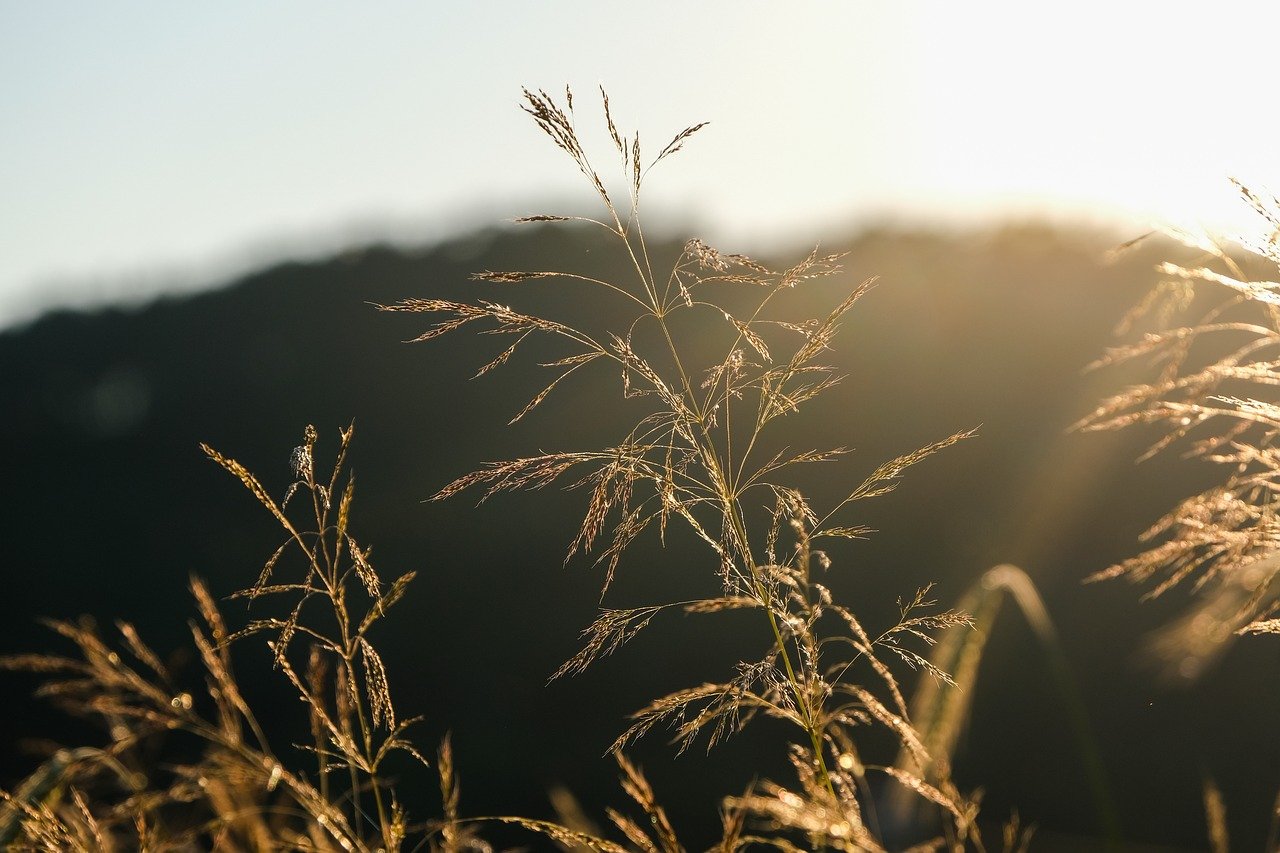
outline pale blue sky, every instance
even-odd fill
[[[207,283],[275,256],[311,256],[375,236],[415,243],[544,207],[543,199],[586,199],[577,176],[516,108],[520,85],[575,88],[585,127],[598,115],[592,89],[604,82],[624,130],[637,127],[654,150],[688,123],[710,119],[711,127],[649,180],[648,218],[688,224],[733,250],[748,252],[884,219],[961,225],[1026,214],[1114,225],[1137,234],[1155,218],[1230,227],[1237,210],[1225,179],[1233,174],[1280,191],[1280,121],[1274,101],[1274,42],[1280,11],[1270,3],[959,3],[551,2],[320,4],[309,2],[140,3],[0,2],[0,327],[52,304],[80,304]]]

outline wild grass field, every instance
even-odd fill
[[[374,252],[333,267],[339,277],[400,270],[297,338],[287,331],[315,307],[304,268],[278,270],[275,303],[257,308],[258,336],[223,340],[246,319],[210,301],[147,310],[197,315],[196,336],[161,318],[144,337],[113,327],[124,358],[63,398],[53,372],[43,394],[14,408],[11,472],[31,498],[9,512],[10,539],[39,528],[31,506],[68,507],[18,558],[35,566],[77,559],[81,540],[102,569],[84,575],[88,591],[14,591],[21,614],[119,594],[129,621],[51,620],[66,652],[35,653],[27,625],[6,638],[8,677],[91,726],[34,726],[28,769],[9,777],[0,837],[16,849],[487,850],[490,846],[611,850],[1093,849],[1274,847],[1277,690],[1267,684],[1275,631],[1275,404],[1280,337],[1277,204],[1245,189],[1263,236],[1235,247],[1183,232],[1128,245],[1028,228],[981,236],[869,235],[845,250],[812,249],[779,263],[647,234],[640,199],[651,169],[712,131],[695,123],[655,152],[616,122],[605,93],[589,108],[565,93],[525,92],[524,110],[581,174],[598,202],[598,217],[535,213],[516,223],[530,232],[441,248],[435,270],[455,279],[403,285],[412,259]],[[158,494],[128,459],[167,453],[159,432],[231,475],[221,482],[175,469]],[[210,351],[245,364],[242,373],[176,371],[182,390],[155,383],[144,353]],[[97,357],[84,319],[58,318],[0,346],[29,359],[67,339]],[[193,437],[148,414],[168,412],[166,392],[187,399],[207,433]],[[48,455],[17,452],[47,408],[62,415]],[[369,327],[388,353],[380,376],[361,359]],[[189,586],[195,607],[174,611],[155,584]],[[375,503],[393,483],[430,502]],[[578,125],[600,121],[603,150],[589,150]],[[170,527],[156,507],[177,501],[186,521]],[[136,624],[170,623],[157,645]],[[236,487],[247,512],[221,515]]]

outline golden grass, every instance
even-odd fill
[[[626,190],[620,206],[580,143],[571,91],[561,104],[545,92],[525,91],[525,111],[586,178],[604,209],[600,219],[541,214],[520,221],[586,223],[610,234],[631,268],[628,280],[610,281],[571,271],[484,271],[474,278],[495,287],[567,280],[591,287],[614,324],[591,330],[484,299],[470,302],[415,298],[385,308],[433,316],[419,342],[470,328],[510,340],[476,375],[499,369],[539,336],[559,344],[547,383],[512,419],[518,422],[579,371],[609,369],[617,378],[617,394],[638,411],[632,427],[596,446],[494,462],[441,488],[437,500],[475,489],[483,496],[562,483],[587,492],[584,516],[567,554],[595,554],[604,595],[636,537],[686,524],[703,545],[702,562],[720,592],[707,598],[603,609],[556,676],[576,675],[673,611],[712,618],[730,609],[758,612],[757,638],[723,679],[660,696],[636,712],[611,749],[639,818],[612,810],[606,815],[623,842],[601,837],[596,830],[519,817],[463,818],[449,740],[435,754],[443,814],[412,824],[384,765],[397,752],[427,764],[393,700],[392,679],[368,633],[405,594],[413,573],[384,581],[351,529],[355,480],[344,472],[353,430],[344,430],[327,477],[317,473],[318,432],[310,426],[290,459],[296,479],[279,501],[239,462],[205,446],[209,458],[239,480],[281,527],[281,535],[250,586],[230,596],[258,607],[275,601],[279,615],[260,615],[231,631],[203,583],[191,581],[201,619],[191,630],[207,686],[204,696],[183,693],[131,627],[120,626],[119,653],[90,625],[52,623],[79,654],[11,657],[5,665],[45,673],[44,693],[72,712],[103,723],[108,746],[59,752],[4,802],[0,838],[19,849],[230,849],[479,851],[487,821],[518,825],[571,849],[672,852],[686,850],[651,785],[622,749],[657,727],[670,728],[681,750],[701,741],[709,748],[762,716],[786,723],[793,735],[781,746],[795,771],[789,784],[765,780],[722,802],[720,851],[754,848],[880,851],[889,846],[869,780],[876,775],[922,807],[918,849],[986,850],[977,822],[978,797],[960,791],[949,776],[949,737],[917,729],[896,667],[903,666],[954,691],[951,675],[929,654],[937,634],[971,630],[969,615],[936,606],[927,587],[902,599],[897,622],[872,630],[824,584],[840,540],[869,534],[855,513],[861,502],[895,490],[907,469],[973,434],[965,430],[886,462],[830,506],[812,507],[791,476],[799,466],[837,463],[844,447],[791,450],[774,437],[799,440],[792,415],[841,379],[826,360],[846,316],[875,283],[870,279],[842,293],[829,286],[841,258],[815,251],[783,271],[691,239],[670,266],[658,274],[640,223],[640,193],[652,166],[679,152],[705,124],[688,126],[646,161],[638,134],[620,134],[602,89],[604,117]],[[282,754],[271,747],[233,674],[231,650],[240,640],[265,638],[277,670],[309,711],[303,749]],[[174,730],[201,743],[197,758],[154,759]],[[827,300],[825,312],[797,321],[789,306],[798,293]],[[889,738],[909,760],[873,760],[866,743]],[[1014,821],[1002,834],[1005,849],[1020,849],[1029,837]]]
[[[743,657],[731,677],[660,696],[638,711],[611,748],[616,753],[657,727],[670,727],[681,750],[701,739],[710,747],[761,715],[787,722],[801,739],[792,754],[801,785],[797,792],[770,785],[726,803],[770,826],[775,841],[835,849],[880,849],[864,773],[885,773],[948,818],[939,844],[982,846],[973,824],[977,808],[942,775],[929,783],[906,769],[868,765],[856,756],[864,728],[881,728],[930,766],[889,659],[896,658],[941,680],[950,678],[925,655],[936,631],[969,623],[964,613],[936,609],[924,589],[903,602],[900,623],[872,635],[820,580],[833,560],[816,542],[863,536],[868,529],[848,518],[857,502],[892,491],[908,467],[973,434],[963,431],[885,463],[833,505],[814,509],[787,476],[799,465],[835,462],[847,452],[844,448],[764,451],[780,421],[841,379],[825,360],[847,314],[874,284],[874,279],[834,295],[823,282],[840,270],[839,257],[814,251],[790,268],[776,272],[741,254],[727,254],[693,238],[670,267],[657,273],[641,224],[640,194],[649,169],[681,148],[704,124],[689,126],[646,163],[637,135],[620,134],[602,91],[605,120],[627,191],[627,202],[619,205],[579,139],[571,91],[561,104],[545,92],[525,91],[525,109],[586,178],[604,208],[600,219],[540,215],[523,219],[532,222],[575,220],[605,230],[628,262],[630,277],[612,282],[571,271],[485,271],[474,278],[499,286],[562,278],[592,287],[613,326],[587,331],[557,317],[521,313],[490,299],[468,303],[411,299],[385,308],[437,316],[418,340],[429,340],[468,326],[515,339],[476,374],[504,365],[534,335],[560,343],[563,355],[543,364],[557,372],[514,420],[544,402],[558,385],[582,369],[610,369],[618,375],[618,395],[639,405],[633,427],[601,448],[557,451],[492,463],[443,487],[437,500],[478,488],[483,500],[501,491],[543,488],[557,481],[588,492],[586,510],[568,555],[595,552],[604,569],[602,593],[607,592],[629,544],[651,527],[663,536],[670,523],[686,523],[707,548],[706,558],[722,590],[713,598],[606,609],[584,632],[584,646],[555,675],[574,675],[631,639],[668,610],[702,615],[743,608],[757,610],[767,643]],[[796,321],[790,306],[797,295],[829,299],[827,313]],[[632,778],[630,791],[661,828],[660,820]],[[675,849],[664,829],[654,849]],[[708,341],[719,341],[719,352],[707,358]],[[680,332],[698,328],[696,342]],[[645,847],[621,824],[632,843]]]
[[[1258,218],[1257,232],[1226,242],[1201,233],[1169,229],[1168,234],[1195,254],[1189,262],[1159,264],[1164,280],[1120,323],[1120,333],[1130,333],[1144,321],[1148,327],[1137,341],[1110,349],[1092,368],[1141,359],[1149,361],[1155,377],[1114,394],[1075,425],[1082,430],[1107,430],[1147,425],[1160,433],[1143,458],[1173,447],[1183,448],[1183,456],[1217,465],[1223,476],[1217,485],[1184,499],[1141,536],[1148,549],[1092,575],[1089,580],[1124,578],[1147,587],[1144,598],[1153,598],[1187,586],[1195,600],[1184,614],[1151,636],[1146,650],[1162,664],[1166,675],[1187,682],[1198,678],[1242,635],[1280,633],[1280,519],[1276,518],[1280,502],[1280,408],[1273,391],[1280,383],[1280,282],[1250,274],[1263,267],[1271,276],[1280,265],[1280,200],[1235,184]],[[1224,801],[1215,783],[1204,782],[1204,807],[1211,850],[1229,850]],[[1274,811],[1268,849],[1275,848],[1279,835]]]
[[[1139,359],[1150,362],[1155,378],[1112,395],[1075,426],[1088,431],[1150,425],[1161,432],[1146,456],[1180,445],[1186,456],[1221,466],[1222,484],[1185,499],[1142,536],[1151,546],[1141,553],[1094,574],[1091,581],[1120,577],[1149,586],[1146,597],[1156,597],[1179,585],[1188,584],[1203,602],[1179,630],[1167,633],[1155,647],[1191,676],[1199,673],[1233,634],[1280,632],[1280,622],[1274,619],[1280,562],[1275,555],[1280,542],[1276,496],[1280,488],[1280,457],[1274,445],[1280,433],[1280,407],[1268,398],[1280,379],[1280,283],[1251,278],[1245,267],[1280,265],[1280,204],[1238,185],[1243,198],[1256,210],[1261,221],[1259,233],[1235,241],[1252,256],[1245,260],[1208,235],[1171,230],[1169,234],[1196,254],[1189,264],[1162,263],[1158,268],[1166,278],[1120,325],[1123,332],[1148,319],[1150,327],[1137,341],[1110,349],[1093,368]]]
[[[404,734],[414,720],[397,720],[385,669],[366,633],[403,594],[412,573],[397,578],[386,590],[349,529],[354,482],[349,478],[338,507],[333,505],[353,430],[342,431],[337,459],[327,480],[318,480],[312,459],[317,433],[311,426],[292,455],[297,480],[278,503],[239,462],[206,447],[207,456],[239,479],[280,524],[286,541],[272,552],[254,585],[230,597],[283,599],[286,616],[256,618],[239,630],[230,632],[206,586],[196,578],[190,584],[201,618],[191,629],[205,678],[205,696],[180,691],[162,664],[129,624],[118,625],[122,652],[114,651],[94,627],[54,621],[51,626],[76,646],[79,656],[36,655],[6,658],[2,665],[47,673],[42,692],[72,714],[100,721],[111,739],[105,748],[61,751],[8,800],[0,825],[0,837],[15,849],[242,849],[365,850],[398,848],[407,833],[405,813],[379,773],[388,757],[400,751],[423,760]],[[265,634],[277,668],[310,710],[312,771],[303,770],[271,748],[234,675],[230,649],[237,640]],[[201,745],[198,759],[158,758],[172,732],[194,736]],[[290,496],[307,494],[312,525],[295,524],[286,513]],[[327,608],[333,628],[326,630],[307,614],[312,603]],[[297,577],[277,581],[278,563],[290,558],[301,568]]]

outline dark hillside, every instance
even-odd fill
[[[418,736],[426,747],[451,729],[468,813],[546,813],[546,789],[565,784],[593,811],[616,800],[613,765],[600,757],[629,712],[665,690],[716,677],[733,648],[699,639],[699,622],[673,619],[577,680],[543,686],[595,612],[601,575],[584,560],[561,566],[585,497],[556,491],[497,498],[476,510],[473,497],[424,504],[435,489],[486,460],[613,441],[623,420],[613,372],[585,373],[515,428],[503,426],[540,387],[537,369],[516,362],[472,383],[466,379],[505,346],[503,339],[464,335],[408,346],[424,319],[371,308],[408,297],[538,299],[592,319],[600,316],[573,287],[545,280],[512,287],[468,282],[477,269],[613,269],[617,260],[585,233],[541,228],[480,234],[414,255],[377,247],[317,265],[285,264],[197,297],[159,301],[137,311],[55,315],[0,336],[0,514],[7,618],[0,624],[0,651],[39,650],[55,643],[34,625],[39,616],[131,619],[159,650],[184,644],[191,572],[222,594],[250,583],[277,542],[272,522],[236,482],[201,456],[200,440],[247,464],[277,496],[289,485],[288,455],[308,422],[321,429],[320,457],[335,446],[338,428],[355,419],[356,530],[386,575],[416,568],[419,579],[380,637],[401,711],[427,716]],[[898,492],[867,505],[862,522],[881,532],[834,552],[831,585],[873,625],[896,617],[894,599],[933,579],[937,598],[948,603],[995,562],[1016,562],[1033,575],[1059,628],[1126,838],[1202,847],[1201,774],[1222,784],[1240,850],[1260,845],[1280,762],[1280,686],[1250,676],[1276,666],[1276,644],[1242,642],[1201,684],[1165,687],[1133,661],[1142,635],[1179,607],[1180,597],[1143,606],[1124,585],[1081,586],[1080,578],[1137,550],[1136,535],[1196,484],[1197,470],[1171,457],[1134,467],[1144,435],[1066,435],[1065,428],[1124,381],[1117,372],[1084,376],[1080,369],[1112,342],[1109,330],[1149,285],[1166,247],[1147,245],[1105,264],[1106,241],[1036,228],[1014,228],[979,237],[873,232],[850,243],[846,274],[814,295],[820,303],[872,274],[882,282],[854,311],[832,357],[849,378],[789,424],[796,448],[846,444],[857,452],[815,473],[811,493],[818,502],[886,459],[962,429],[980,425],[979,436],[914,469]],[[955,770],[962,783],[986,787],[989,817],[1016,807],[1045,834],[1094,835],[1102,831],[1087,765],[1041,648],[1012,612],[997,626]],[[738,791],[762,765],[749,740],[670,763],[657,736],[637,752],[677,823],[699,839],[715,825],[715,795]],[[714,560],[677,534],[664,552],[648,539],[625,561],[605,603],[634,606],[713,583]],[[33,766],[20,741],[28,737],[71,737],[65,725],[23,697],[31,682],[8,675],[0,717],[0,785]],[[265,653],[246,645],[244,667],[265,669]],[[303,713],[293,700],[278,705],[281,723]],[[410,812],[427,814],[434,794],[425,791]],[[228,603],[229,619],[244,619],[242,606]],[[1197,709],[1216,696],[1212,718]]]

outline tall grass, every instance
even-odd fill
[[[1184,613],[1152,636],[1148,648],[1173,678],[1189,681],[1200,677],[1241,635],[1280,634],[1280,447],[1280,408],[1273,391],[1280,383],[1280,281],[1273,280],[1280,263],[1280,201],[1236,183],[1242,199],[1257,213],[1256,231],[1224,242],[1203,233],[1169,229],[1166,233],[1193,253],[1190,261],[1161,263],[1164,280],[1120,323],[1121,333],[1146,325],[1138,340],[1113,348],[1092,366],[1096,368],[1142,359],[1150,363],[1154,377],[1112,395],[1075,426],[1088,431],[1146,426],[1158,436],[1143,458],[1177,447],[1185,457],[1215,465],[1222,479],[1210,488],[1185,498],[1141,535],[1147,549],[1093,575],[1090,580],[1123,578],[1146,587],[1143,598],[1156,598],[1178,588],[1189,588],[1193,600]],[[1229,847],[1223,798],[1214,781],[1204,779],[1204,807],[1211,849],[1224,852]],[[1271,812],[1267,850],[1280,846],[1280,797]]]
[[[52,623],[79,654],[11,657],[5,665],[46,673],[45,693],[74,713],[100,721],[109,735],[104,747],[61,751],[5,800],[0,838],[20,849],[131,849],[482,850],[485,822],[500,821],[533,830],[568,848],[675,852],[685,850],[656,793],[623,750],[655,729],[669,728],[680,750],[729,738],[759,717],[782,721],[793,734],[777,748],[790,757],[794,779],[761,782],[723,800],[721,851],[765,846],[783,850],[986,849],[977,824],[979,801],[953,783],[948,760],[956,715],[937,704],[926,734],[914,725],[902,668],[953,690],[952,676],[929,656],[938,632],[950,632],[944,651],[972,681],[973,659],[957,654],[954,636],[973,627],[968,614],[938,607],[928,586],[903,596],[894,623],[870,628],[830,591],[825,575],[838,569],[839,543],[871,533],[857,518],[861,503],[895,490],[907,469],[973,434],[963,430],[889,460],[830,505],[813,506],[798,487],[798,469],[839,463],[847,449],[808,447],[794,416],[841,378],[827,362],[843,320],[875,283],[871,279],[844,291],[832,285],[841,258],[815,251],[783,271],[691,239],[667,266],[651,254],[641,223],[641,191],[652,167],[679,152],[705,125],[691,125],[647,157],[637,134],[620,133],[602,89],[603,122],[621,178],[618,192],[597,172],[578,133],[573,95],[567,88],[562,103],[543,91],[525,91],[524,111],[584,176],[601,205],[600,217],[533,215],[522,222],[572,222],[604,230],[628,262],[629,277],[613,281],[575,270],[484,271],[474,277],[491,288],[584,286],[592,299],[583,322],[510,308],[497,297],[467,302],[415,297],[385,308],[431,316],[422,342],[467,328],[505,340],[481,375],[532,349],[549,373],[544,388],[515,409],[518,422],[581,372],[605,370],[617,377],[615,402],[635,415],[629,428],[591,448],[558,450],[492,463],[443,487],[436,497],[545,488],[556,482],[585,491],[585,512],[567,555],[590,554],[602,568],[602,599],[639,536],[665,537],[670,525],[684,525],[702,545],[701,566],[718,591],[708,597],[603,608],[555,677],[576,675],[672,612],[713,618],[730,610],[756,613],[756,635],[724,678],[657,697],[633,715],[610,748],[641,819],[610,811],[616,841],[600,832],[518,816],[463,819],[450,745],[440,745],[433,766],[442,793],[442,815],[414,824],[385,766],[397,754],[428,764],[413,742],[370,631],[406,593],[412,572],[386,583],[351,530],[355,481],[344,472],[352,430],[342,431],[334,464],[323,474],[316,468],[317,431],[310,426],[290,459],[296,480],[278,501],[242,464],[206,446],[207,456],[238,479],[280,526],[281,538],[251,585],[230,597],[249,601],[258,615],[241,629],[229,629],[204,584],[191,582],[201,616],[192,631],[206,689],[187,693],[129,625],[120,625],[118,652],[90,625]],[[274,750],[233,675],[231,648],[250,637],[265,637],[275,668],[301,701],[310,724],[301,751]],[[917,804],[918,824],[903,831],[883,809],[886,790]],[[1024,847],[1028,836],[1011,823],[1002,836],[1006,849]],[[195,742],[157,760],[177,733]],[[881,758],[867,745],[887,737],[895,745]],[[796,308],[817,300],[828,307],[812,317]]]
[[[567,555],[594,552],[603,569],[602,594],[606,593],[628,547],[647,530],[663,538],[669,524],[686,524],[705,546],[705,565],[719,580],[718,596],[605,610],[583,633],[584,647],[557,671],[556,677],[580,673],[670,611],[707,615],[745,609],[760,613],[761,645],[745,654],[728,678],[663,695],[637,711],[611,748],[616,752],[656,727],[669,726],[681,751],[702,737],[711,747],[761,715],[788,722],[799,739],[791,747],[798,787],[769,783],[727,804],[815,847],[878,850],[882,844],[867,774],[883,774],[946,816],[944,844],[981,843],[974,826],[978,803],[955,788],[942,755],[930,757],[913,724],[892,660],[949,684],[950,676],[925,657],[935,631],[970,624],[967,614],[936,608],[926,587],[902,599],[898,623],[870,632],[851,609],[836,601],[822,579],[833,563],[830,544],[868,534],[855,515],[860,502],[893,491],[908,468],[973,434],[960,432],[886,462],[830,506],[812,507],[793,480],[797,467],[835,463],[848,452],[844,447],[793,449],[782,442],[802,441],[795,429],[774,437],[785,421],[841,379],[825,361],[846,315],[875,283],[870,279],[842,293],[825,284],[839,269],[839,257],[814,251],[788,269],[776,271],[744,255],[723,253],[694,238],[668,267],[652,258],[641,220],[641,189],[652,168],[681,149],[706,125],[691,125],[646,159],[638,135],[620,133],[602,89],[603,117],[621,179],[619,193],[596,169],[579,135],[572,91],[559,102],[545,91],[525,91],[524,109],[586,179],[603,209],[600,218],[546,214],[524,217],[519,222],[576,222],[605,231],[628,262],[630,277],[611,281],[571,270],[502,270],[477,273],[474,279],[498,287],[584,285],[607,322],[591,329],[556,316],[517,312],[495,299],[466,302],[412,298],[386,308],[434,316],[417,341],[430,340],[466,327],[511,339],[477,375],[499,368],[536,337],[551,339],[560,349],[540,363],[551,372],[546,384],[512,419],[519,421],[580,370],[609,370],[618,377],[617,400],[632,402],[633,426],[599,448],[554,451],[490,464],[443,487],[437,500],[475,489],[486,498],[503,491],[541,489],[559,481],[588,493],[584,517]],[[869,727],[887,731],[914,760],[914,767],[869,762],[858,747]],[[804,317],[793,305],[816,297],[829,303],[824,314]]]
[[[1096,574],[1090,580],[1122,578],[1147,586],[1146,597],[1155,597],[1185,585],[1200,597],[1192,612],[1158,640],[1157,649],[1171,659],[1185,676],[1195,676],[1236,635],[1280,632],[1276,580],[1280,572],[1280,522],[1276,514],[1280,482],[1280,458],[1275,445],[1280,433],[1280,405],[1269,399],[1280,380],[1280,283],[1253,277],[1280,263],[1280,202],[1236,185],[1260,219],[1258,234],[1236,238],[1247,257],[1205,234],[1169,229],[1168,234],[1195,253],[1187,263],[1162,263],[1163,282],[1121,322],[1121,332],[1147,325],[1137,341],[1112,348],[1092,366],[1097,368],[1140,359],[1150,363],[1154,376],[1149,382],[1126,388],[1104,401],[1076,426],[1084,430],[1102,430],[1149,425],[1158,435],[1145,457],[1176,446],[1188,457],[1219,466],[1222,482],[1183,500],[1142,535],[1149,548]]]
[[[426,763],[404,734],[415,720],[398,718],[380,654],[369,639],[370,631],[404,595],[413,572],[384,583],[350,529],[355,479],[342,476],[352,429],[342,431],[335,462],[324,477],[314,463],[318,431],[309,426],[290,459],[296,479],[280,502],[243,465],[206,446],[206,455],[237,478],[279,523],[283,539],[266,560],[254,584],[229,598],[281,600],[280,615],[258,617],[236,631],[229,629],[207,587],[195,577],[190,584],[201,616],[190,628],[202,667],[203,693],[188,692],[128,623],[117,624],[116,650],[92,624],[49,623],[76,647],[78,656],[30,655],[5,658],[2,665],[46,674],[41,692],[72,714],[99,722],[109,737],[104,747],[60,751],[6,801],[0,816],[0,841],[16,849],[71,850],[293,849],[326,850],[398,849],[408,830],[405,810],[380,774],[389,757],[402,752]],[[305,705],[310,721],[309,737],[298,738],[311,768],[272,747],[235,677],[230,648],[237,640],[263,635],[275,666]],[[296,495],[311,523],[302,524],[286,510]]]

